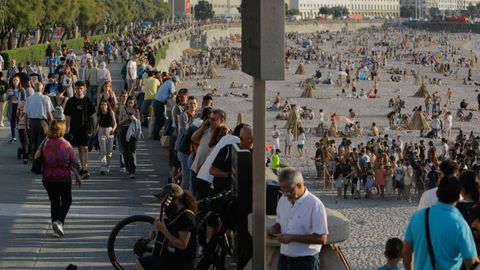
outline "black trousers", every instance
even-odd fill
[[[72,201],[72,192],[71,181],[67,182],[56,182],[42,181],[45,188],[48,194],[51,205],[51,221],[53,222],[57,220],[63,224],[70,208]]]
[[[41,119],[29,119],[30,131],[31,137],[31,141],[30,141],[32,153],[35,153],[38,148],[42,142],[46,137],[46,136],[48,129],[48,124],[47,120]]]
[[[306,270],[319,270],[320,266],[319,257],[318,259],[318,254],[313,256],[292,257],[288,257],[284,255],[280,255],[278,266],[277,270],[301,270],[299,269]]]
[[[29,146],[28,148],[29,143],[27,133],[25,129],[18,129],[19,141],[20,139],[21,147],[21,154],[22,152],[21,158],[24,159],[28,159]]]
[[[123,152],[122,154],[124,158],[125,166],[127,172],[131,174],[135,174],[136,168],[135,154],[137,145],[137,141],[135,138],[131,137],[127,143],[126,139],[126,135],[128,130],[128,127],[124,127],[122,130],[121,138],[123,146]]]

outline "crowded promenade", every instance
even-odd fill
[[[0,245],[0,269],[63,269],[70,263],[82,269],[112,269],[106,250],[106,241],[113,226],[124,217],[135,214],[157,215],[159,202],[152,194],[165,194],[165,185],[181,199],[175,202],[179,209],[197,210],[192,201],[230,190],[231,175],[229,145],[237,144],[240,149],[252,150],[252,80],[240,71],[241,60],[240,35],[215,39],[207,51],[188,50],[166,70],[156,70],[156,60],[149,45],[154,38],[183,28],[163,32],[127,33],[101,43],[85,40],[84,50],[76,55],[67,48],[53,46],[47,49],[45,63],[40,67],[10,61],[8,69],[3,69],[5,118],[0,120],[0,160],[2,191],[0,214],[2,218]],[[395,30],[386,28],[334,33],[326,32],[305,34],[287,33],[286,80],[267,84],[267,132],[265,152],[266,167],[279,175],[280,191],[283,195],[278,211],[306,194],[319,208],[320,217],[325,223],[317,224],[312,235],[317,237],[309,251],[315,253],[327,238],[325,207],[338,210],[350,220],[350,238],[341,246],[352,269],[375,269],[385,264],[385,244],[390,237],[405,240],[403,262],[411,261],[408,251],[418,244],[415,228],[410,222],[422,222],[411,218],[417,209],[432,207],[437,200],[431,190],[438,187],[440,204],[454,212],[453,204],[462,196],[462,213],[469,223],[455,219],[464,234],[460,243],[464,261],[469,267],[475,263],[477,255],[470,229],[478,212],[468,212],[479,199],[478,173],[480,169],[478,114],[480,102],[476,41],[480,36],[473,34],[432,33],[405,29]],[[188,270],[194,262],[196,239],[181,234],[173,237],[174,248],[190,256],[181,266]],[[287,246],[291,240],[274,226],[268,230],[268,236]],[[403,257],[395,239],[387,264],[396,264]],[[141,258],[131,263],[146,269],[159,263],[155,258]],[[217,224],[208,221],[207,240],[214,236]],[[190,219],[184,218],[181,229],[193,231]],[[156,231],[166,232],[162,222],[154,225]],[[441,231],[435,230],[432,237],[438,237]]]

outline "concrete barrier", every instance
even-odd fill
[[[345,29],[349,31],[354,31],[359,29],[366,28],[373,26],[382,26],[385,21],[383,20],[363,20],[359,21],[345,20],[334,20],[330,21],[314,21],[292,22],[287,22],[285,26],[285,32],[291,32],[306,33],[320,31],[340,31]],[[160,44],[162,47],[168,45],[165,59],[157,59],[157,69],[164,71],[168,70],[170,63],[180,57],[185,49],[188,49],[190,45],[188,41],[190,33],[187,29],[161,38],[153,42],[153,45]],[[215,24],[202,26],[202,29],[207,31],[207,43],[211,43],[214,38],[217,39],[231,35],[241,34],[241,23],[232,23],[230,24]]]

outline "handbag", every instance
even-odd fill
[[[36,174],[41,174],[43,170],[44,165],[43,160],[43,152],[45,144],[47,140],[48,139],[44,139],[40,145],[35,153],[31,171],[35,173]]]

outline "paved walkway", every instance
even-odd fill
[[[100,175],[99,170],[98,152],[90,152],[89,157],[89,169],[92,175],[90,179],[84,180],[81,188],[73,187],[73,203],[65,223],[65,237],[59,239],[51,237],[50,212],[48,197],[43,187],[40,176],[30,172],[31,163],[24,165],[22,161],[16,159],[16,150],[19,144],[8,144],[9,136],[9,127],[2,127],[0,131],[0,218],[0,269],[64,269],[69,263],[76,264],[81,269],[112,269],[107,253],[107,241],[109,233],[115,224],[123,218],[135,214],[144,214],[157,215],[159,203],[152,195],[164,184],[168,176],[167,151],[160,147],[159,141],[144,140],[139,143],[137,151],[138,167],[135,179],[131,179],[119,170],[119,151],[114,151],[111,174],[104,176]],[[119,74],[120,64],[110,65],[116,93],[122,84]]]

